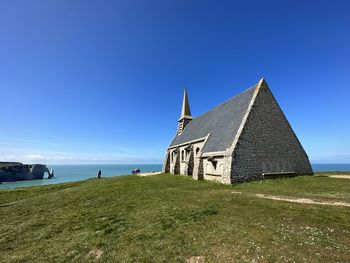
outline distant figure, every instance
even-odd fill
[[[101,180],[101,174],[102,174],[100,169],[97,176],[99,180],[100,178]]]
[[[140,172],[140,169],[135,169],[132,171],[132,175],[135,175],[140,174],[141,170]]]

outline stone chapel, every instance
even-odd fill
[[[257,84],[202,115],[196,118],[192,118],[186,87],[184,93],[181,115],[178,121],[178,127],[176,135],[167,150],[163,166],[163,172],[192,176],[196,180],[204,179],[217,181],[227,184],[261,179],[271,177],[309,175],[313,173],[308,157],[301,144],[269,88],[265,80],[261,79]]]

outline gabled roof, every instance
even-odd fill
[[[254,92],[257,85],[255,85],[224,103],[218,106],[213,109],[189,122],[181,134],[176,136],[169,147],[171,147],[188,142],[200,139],[211,133],[202,151],[203,153],[212,152],[225,151],[232,143],[243,120],[244,116],[253,97]]]

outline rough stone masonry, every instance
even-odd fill
[[[176,135],[167,150],[163,166],[163,172],[192,176],[196,180],[204,179],[218,181],[222,183],[229,184],[272,177],[303,175],[311,175],[313,172],[307,155],[264,79],[261,79],[257,84],[204,114],[196,118],[192,118],[186,89],[185,88],[181,115],[178,121],[178,129]]]

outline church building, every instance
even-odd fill
[[[264,79],[261,79],[257,84],[204,114],[196,118],[192,118],[187,92],[185,88],[181,114],[176,135],[167,150],[163,166],[163,172],[191,176],[197,180],[204,179],[217,181],[227,184],[255,180],[272,177],[303,175],[311,175],[313,172],[307,155]]]

